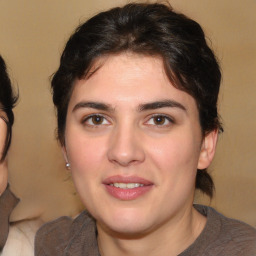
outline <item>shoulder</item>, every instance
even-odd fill
[[[75,236],[79,236],[81,229],[88,225],[89,222],[91,222],[91,218],[88,216],[87,212],[82,212],[77,218],[73,220],[72,218],[64,216],[52,221],[45,224],[39,229],[36,235],[35,242],[35,255],[38,256],[54,255],[56,256],[64,254],[65,250],[68,246],[73,240]]]
[[[27,256],[33,256],[34,254],[34,240],[35,234],[37,230],[41,223],[41,221],[39,220],[30,220],[26,221],[23,221],[15,223],[12,223],[10,226],[8,237],[5,245],[1,255],[4,256],[11,256],[15,255],[20,256],[26,255]]]
[[[235,219],[229,218],[216,211],[216,210],[208,206],[208,210],[213,218],[212,219],[216,221],[219,220],[221,225],[221,229],[220,230],[223,234],[224,235],[228,235],[229,239],[231,239],[238,242],[238,240],[236,239],[243,237],[242,241],[243,240],[246,241],[250,241],[251,240],[255,242],[256,240],[256,229],[249,225],[241,221]]]
[[[243,253],[243,256],[250,255],[256,255],[256,229],[245,223],[241,221],[229,218],[226,217],[218,213],[221,221],[221,236],[226,243],[226,250],[234,250],[237,254],[234,253],[234,255],[242,255]]]
[[[199,206],[199,208],[196,207],[199,211],[207,216],[207,223],[205,229],[205,235],[208,239],[206,240],[210,241],[207,246],[207,251],[214,251],[217,253],[213,255],[231,255],[233,256],[238,255],[249,256],[256,255],[256,229],[245,223],[241,221],[229,218],[221,214],[211,207]]]
[[[40,228],[36,234],[35,241],[35,255],[58,255],[58,250],[60,250],[66,246],[69,231],[72,223],[72,219],[69,217],[64,216],[52,221],[45,224]],[[58,246],[58,248],[55,247]]]

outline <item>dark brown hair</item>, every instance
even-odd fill
[[[69,39],[62,54],[59,68],[53,77],[52,82],[53,101],[57,109],[58,123],[58,137],[61,143],[65,143],[64,136],[67,110],[69,102],[73,89],[75,79],[80,79],[85,78],[95,60],[101,56],[115,54],[127,51],[139,54],[155,56],[160,56],[163,60],[166,73],[172,83],[177,88],[190,94],[196,101],[199,112],[201,126],[203,135],[216,129],[222,130],[217,111],[217,102],[221,78],[221,74],[219,66],[213,52],[207,44],[203,30],[198,23],[182,14],[177,13],[169,6],[162,4],[128,4],[123,7],[112,8],[108,11],[99,13],[77,28],[73,35]],[[199,170],[195,186],[212,197],[214,187],[213,182],[209,174],[204,170]]]

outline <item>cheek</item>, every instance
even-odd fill
[[[184,136],[185,132],[181,135],[177,134],[169,138],[165,138],[164,141],[160,140],[154,142],[154,147],[149,147],[149,152],[150,157],[159,170],[166,173],[166,175],[172,176],[176,178],[180,176],[181,177],[185,176],[190,178],[194,177],[197,169],[197,165],[199,157],[200,148],[200,144],[194,140],[192,136]]]
[[[71,170],[75,176],[85,176],[91,174],[97,175],[97,169],[99,169],[102,164],[104,156],[106,155],[106,146],[105,148],[106,143],[100,138],[92,138],[80,136],[75,132],[76,136],[69,137],[67,136],[66,140],[66,144],[67,156],[69,161],[71,165]]]
[[[103,158],[105,154],[105,150],[104,146],[100,143],[98,139],[94,138],[93,139],[85,138],[78,136],[73,136],[73,138],[67,138],[66,142],[67,148],[67,153],[71,167],[71,172],[73,181],[83,203],[87,209],[93,211],[91,210],[97,206],[97,199],[95,204],[95,195],[97,195],[98,191],[97,189],[102,180],[101,176],[102,174],[101,170],[104,168]]]
[[[7,134],[7,126],[5,122],[0,118],[0,159],[5,145],[5,142]]]

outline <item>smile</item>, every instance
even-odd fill
[[[113,186],[117,188],[126,189],[131,189],[141,187],[145,186],[143,185],[145,184],[135,183],[113,183],[108,185]]]
[[[120,200],[125,201],[134,200],[139,198],[146,194],[153,189],[154,185],[152,182],[146,179],[140,177],[134,176],[124,176],[116,175],[118,176],[113,176],[109,177],[104,180],[103,179],[103,184],[105,187],[106,191],[110,196]]]

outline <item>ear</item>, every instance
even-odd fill
[[[218,130],[213,130],[204,137],[201,148],[198,164],[197,169],[203,169],[208,168],[212,161],[215,154],[217,141],[218,135]]]

